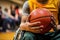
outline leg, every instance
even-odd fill
[[[14,30],[16,25],[15,20],[11,19],[10,19],[11,20],[10,25],[12,30]]]
[[[52,39],[55,40],[60,40],[60,30],[56,31],[58,32],[53,33],[54,35]]]
[[[8,23],[7,19],[3,19],[3,23],[2,27],[3,27],[2,31],[5,32],[6,32],[7,27],[7,23]]]
[[[54,31],[56,32],[49,32],[44,35],[44,38],[48,40],[60,40],[60,32],[58,31]]]
[[[34,34],[29,32],[25,32],[24,35],[21,40],[60,40],[60,31],[56,31],[58,32],[49,32],[45,34],[41,35],[43,34]]]
[[[5,18],[4,20],[3,18],[3,26],[2,24],[3,28],[3,31],[7,31],[5,30],[10,28],[8,28],[8,23],[10,26],[10,19],[9,18]]]
[[[25,32],[23,38],[20,40],[36,40],[35,37],[35,35],[34,34],[29,32]]]

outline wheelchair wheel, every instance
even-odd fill
[[[21,35],[21,31],[19,29],[19,27],[15,34],[13,40],[20,40]]]

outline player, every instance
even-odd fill
[[[21,38],[21,40],[60,40],[60,38],[59,37],[60,36],[59,34],[60,34],[58,31],[55,30],[55,31],[50,31],[50,32],[46,33],[44,35],[41,35],[39,34],[40,33],[40,29],[39,29],[40,27],[30,27],[30,26],[33,26],[39,23],[39,22],[35,22],[35,23],[29,23],[29,22],[27,22],[27,20],[30,13],[33,10],[37,8],[41,8],[42,7],[42,8],[46,8],[49,9],[54,15],[57,15],[57,12],[58,12],[58,7],[57,7],[57,4],[60,2],[58,0],[29,0],[24,3],[24,5],[23,5],[23,11],[22,11],[24,15],[22,16],[22,21],[21,21],[20,30],[27,31],[24,33],[24,36]],[[58,22],[57,22],[57,16],[55,17],[56,18],[56,24],[58,24]],[[53,26],[57,26],[55,25],[55,22]],[[53,23],[52,23],[53,24]],[[59,35],[59,36],[58,35]]]

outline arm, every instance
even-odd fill
[[[31,32],[36,33],[40,33],[40,27],[31,27],[34,25],[38,24],[40,22],[30,23],[27,21],[29,14],[29,9],[30,11],[29,7],[28,2],[25,2],[22,9],[22,15],[23,13],[20,26],[20,30],[28,31]]]
[[[28,1],[24,3],[22,10],[22,16],[23,14],[22,18],[22,22],[26,22],[27,17],[28,18],[30,11],[28,3]]]
[[[28,7],[28,3],[27,5],[28,2],[25,2],[22,9],[22,16],[21,21],[20,29],[21,29],[23,28],[21,28],[24,24],[26,24],[26,19],[27,19],[29,14],[28,13],[28,9],[27,11]],[[22,27],[25,28],[23,30],[27,31],[26,30],[26,28]],[[26,27],[27,27],[28,26],[26,26]],[[22,25],[22,26],[21,26],[21,25]]]
[[[4,19],[5,18],[4,14],[4,10],[1,17]]]
[[[15,20],[18,20],[18,14],[19,16],[18,12],[19,14],[18,9],[16,9],[15,12],[16,16],[15,14]]]

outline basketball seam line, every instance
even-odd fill
[[[43,17],[39,17],[31,20],[30,21],[40,18],[50,17],[54,17],[52,16],[41,16]]]

